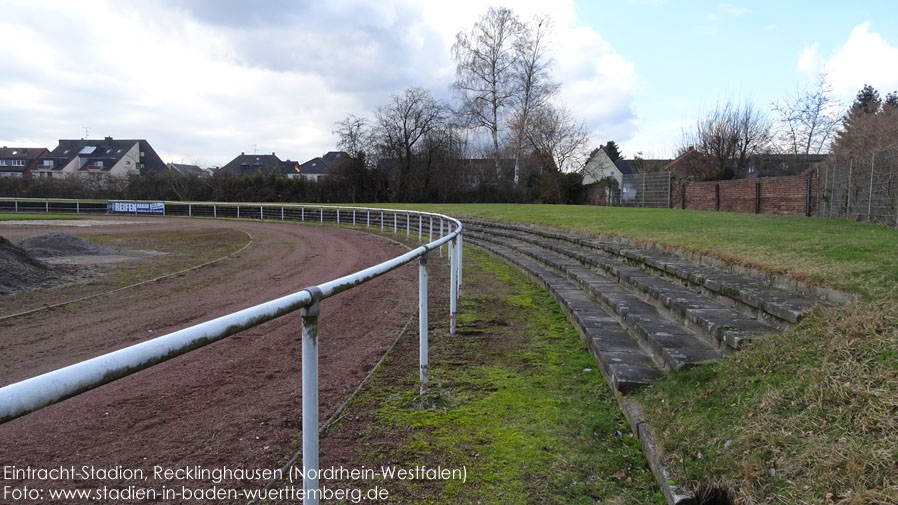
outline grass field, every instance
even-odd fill
[[[76,216],[69,214],[37,214],[15,213],[0,213],[0,221],[21,220],[68,220],[83,219],[83,216]]]
[[[391,503],[552,504],[660,504],[665,502],[641,454],[638,440],[631,433],[591,355],[550,296],[513,267],[474,249],[466,257],[464,296],[461,301],[457,334],[449,336],[446,326],[446,267],[431,269],[431,286],[440,288],[440,296],[431,296],[430,389],[426,396],[418,397],[417,338],[415,330],[407,334],[351,405],[340,422],[328,432],[322,452],[324,466],[337,463],[350,467],[396,464],[406,467],[420,466],[467,469],[467,480],[388,482]],[[344,461],[332,461],[334,452],[327,444],[330,438],[347,441],[350,453]]]
[[[594,233],[607,233],[678,246],[770,272],[787,273],[797,278],[860,295],[859,299],[848,306],[812,312],[801,324],[752,346],[720,364],[702,366],[674,374],[638,394],[650,423],[662,433],[666,460],[679,483],[691,486],[712,485],[728,489],[738,503],[898,503],[898,360],[898,230],[840,220],[693,211],[560,206],[472,205],[417,205],[408,207],[457,215],[535,223]]]

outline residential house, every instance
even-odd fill
[[[26,178],[30,177],[34,168],[40,163],[41,159],[49,153],[49,150],[45,148],[35,148],[11,147],[3,146],[0,150],[0,177],[22,178]]]
[[[615,178],[619,187],[622,183],[622,177],[623,173],[633,173],[629,166],[624,167],[629,172],[622,172],[604,151],[603,149],[599,148],[594,153],[587,161],[581,171],[581,175],[583,175],[583,186],[595,184],[610,177]]]
[[[42,158],[40,164],[33,172],[40,178],[53,178],[79,176],[86,179],[116,177],[121,178],[134,174],[140,174],[152,171],[162,171],[166,169],[165,164],[145,139],[133,139],[123,140],[106,137],[102,139],[59,140],[59,146]]]
[[[671,161],[663,167],[663,171],[669,171],[681,177],[697,180],[705,180],[712,174],[708,164],[701,153],[690,146],[687,150]]]
[[[299,176],[315,181],[321,180],[331,174],[332,170],[337,167],[340,163],[350,159],[347,153],[340,151],[332,151],[327,153],[323,156],[314,158],[298,166],[298,172]]]
[[[279,159],[273,151],[271,154],[247,154],[241,151],[241,154],[219,169],[221,171],[237,177],[259,173],[264,175],[273,174],[288,177],[294,177],[298,176],[297,168],[299,167],[298,163],[289,159],[283,161]]]
[[[169,163],[166,166],[170,172],[181,175],[204,177],[209,177],[209,172],[196,165]]]

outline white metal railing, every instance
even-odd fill
[[[427,257],[429,252],[447,245],[450,264],[450,333],[455,334],[458,289],[461,284],[462,224],[454,218],[441,214],[376,208],[273,204],[192,203],[164,202],[165,215],[249,218],[253,219],[329,223],[360,227],[364,216],[364,227],[371,228],[372,216],[382,232],[392,216],[393,233],[397,233],[400,223],[404,221],[407,238],[416,224],[419,243],[423,242],[426,220],[428,237],[426,243],[396,258],[328,282],[141,343],[0,388],[0,424],[144,369],[218,340],[297,310],[302,312],[302,452],[304,471],[304,505],[317,505],[319,437],[318,400],[318,320],[321,301],[393,270],[414,260],[419,259],[419,360],[420,394],[425,393],[428,384]],[[88,206],[77,200],[0,199],[0,210],[59,212],[98,212],[99,203],[92,200]],[[437,239],[432,238],[436,219],[439,223]]]

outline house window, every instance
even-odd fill
[[[140,164],[140,169],[144,169],[145,167],[143,163]]]
[[[8,160],[0,160],[0,166],[8,166]]]
[[[11,166],[25,166],[25,160],[18,159],[16,160],[12,160],[11,162]]]
[[[91,154],[96,150],[96,146],[84,146],[79,152],[79,154]]]
[[[53,167],[54,165],[54,161],[52,160],[44,160],[43,159],[42,164],[44,167]]]
[[[145,156],[145,152],[140,152],[140,157],[144,157]]]

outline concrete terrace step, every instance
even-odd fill
[[[761,319],[781,329],[800,321],[802,314],[819,303],[826,305],[845,303],[850,299],[848,295],[824,288],[804,286],[796,281],[762,279],[759,273],[733,273],[731,267],[704,257],[701,263],[685,259],[673,253],[646,247],[636,247],[618,238],[588,238],[556,230],[514,224],[477,220],[465,220],[467,226],[488,228],[492,234],[503,231],[528,235],[545,243],[560,245],[576,246],[597,257],[618,260],[617,264],[639,269],[678,282],[753,318]]]
[[[655,364],[650,356],[626,331],[619,323],[617,318],[611,316],[591,299],[587,294],[557,272],[545,267],[535,260],[520,254],[507,247],[494,243],[477,241],[473,236],[468,236],[469,241],[507,260],[528,274],[551,294],[571,320],[581,337],[587,344],[590,351],[612,389],[621,393],[628,393],[655,380],[664,374],[662,370]]]
[[[673,281],[653,276],[650,272],[630,265],[620,260],[577,246],[561,243],[525,233],[491,229],[487,230],[476,225],[469,227],[472,233],[486,233],[495,240],[506,241],[512,248],[525,247],[533,252],[533,247],[544,249],[543,255],[555,252],[554,261],[560,265],[568,261],[561,257],[573,259],[584,267],[596,269],[612,280],[606,281],[603,285],[606,292],[617,282],[629,288],[643,299],[661,309],[677,324],[687,327],[716,347],[720,347],[725,351],[738,349],[746,340],[761,338],[776,330],[773,326],[744,313],[729,307],[717,300],[709,298]],[[595,276],[593,272],[580,269],[586,283]],[[602,294],[596,293],[597,298],[602,298]]]
[[[569,281],[575,284],[577,289],[589,294],[609,313],[617,316],[618,322],[655,358],[655,362],[665,370],[677,370],[686,366],[719,360],[723,356],[717,349],[695,333],[659,311],[657,307],[639,298],[636,294],[629,292],[617,283],[606,278],[577,262],[536,246],[512,239],[477,233],[476,230],[469,230],[468,236],[478,244],[489,243],[495,246],[509,248],[534,260],[551,269],[564,273]]]

